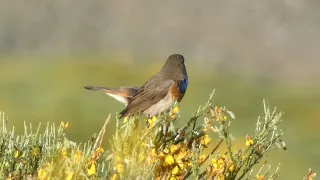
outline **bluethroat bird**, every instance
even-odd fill
[[[141,87],[137,87],[125,86],[118,88],[110,88],[98,86],[85,86],[85,89],[90,90],[94,90],[101,91],[121,102],[125,104],[125,109],[120,112],[120,118],[128,116],[135,115],[141,113],[148,117],[159,115],[161,113],[170,109],[172,105],[176,102],[180,102],[185,94],[188,84],[188,78],[186,68],[184,64],[184,57],[179,54],[173,54],[168,57],[165,64],[159,72],[153,76]]]

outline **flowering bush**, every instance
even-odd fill
[[[276,179],[279,175],[279,164],[274,172],[270,172],[271,165],[262,162],[268,152],[276,147],[286,150],[286,145],[282,139],[283,131],[278,126],[281,121],[282,113],[270,108],[264,100],[264,116],[257,120],[255,132],[243,138],[243,147],[239,149],[233,148],[233,136],[228,130],[236,116],[228,108],[217,106],[212,103],[212,93],[208,102],[197,110],[193,116],[181,127],[175,127],[174,122],[180,115],[178,105],[173,106],[170,112],[148,119],[139,116],[129,118],[117,119],[116,132],[110,140],[112,147],[106,151],[101,147],[106,127],[110,119],[109,115],[99,134],[90,141],[82,144],[77,144],[68,140],[64,133],[64,129],[68,127],[68,123],[63,122],[58,126],[48,123],[43,134],[39,132],[40,124],[34,133],[32,126],[24,125],[25,131],[23,135],[15,135],[14,129],[7,131],[6,118],[1,115],[2,125],[0,132],[1,144],[0,165],[0,173],[1,179],[64,179],[68,180],[77,179],[165,179],[169,180],[188,179],[215,179],[219,180],[230,179]],[[310,169],[305,179],[312,179],[316,174]]]

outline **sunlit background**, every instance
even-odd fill
[[[82,142],[91,139],[92,134],[99,131],[106,117],[111,113],[113,118],[123,109],[123,105],[102,93],[86,91],[82,86],[89,85],[100,85],[110,87],[117,87],[123,85],[141,85],[161,68],[167,57],[174,52],[185,55],[190,84],[181,105],[182,118],[176,122],[177,126],[186,121],[200,105],[204,104],[212,90],[215,89],[214,101],[215,105],[225,105],[236,114],[236,119],[232,124],[237,147],[244,146],[246,134],[253,133],[255,122],[258,116],[263,114],[262,98],[267,99],[271,106],[277,106],[279,110],[285,112],[283,125],[288,151],[275,149],[271,155],[270,163],[281,163],[281,179],[301,179],[311,166],[316,172],[320,172],[320,121],[319,117],[320,107],[320,60],[320,1],[308,0],[217,0],[204,2],[180,0],[176,1],[151,1],[59,0],[43,1],[1,0],[0,5],[0,111],[4,111],[9,118],[9,126],[14,126],[20,134],[23,130],[23,121],[30,122],[35,126],[40,123],[68,121],[67,135],[72,141]],[[114,121],[108,126],[107,139],[111,138],[115,126]],[[107,140],[105,146],[110,146]]]

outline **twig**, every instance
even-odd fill
[[[253,166],[259,162],[259,160],[264,156],[260,156],[256,158],[253,162],[254,163],[249,164],[249,166],[243,170],[243,172],[240,176],[240,177],[236,179],[239,180],[243,178],[246,174],[249,170],[250,171]]]
[[[200,163],[200,167],[205,161],[207,161],[212,154],[216,151],[224,140],[225,139],[221,139],[219,142],[212,150],[206,157],[203,162]],[[188,178],[191,174],[191,168],[189,168],[187,172],[183,178],[184,180]]]
[[[107,119],[106,119],[104,124],[102,128],[99,133],[99,135],[98,135],[92,148],[92,152],[93,151],[99,147],[101,146],[105,132],[107,126],[110,120],[110,113]]]
[[[210,107],[212,102],[211,102],[213,95],[215,91],[214,89],[213,92],[210,94],[209,99],[204,107],[200,110],[200,107],[197,111],[193,117],[191,117],[189,121],[184,126],[179,129],[179,131],[183,132],[185,130],[195,121],[196,121],[198,117],[199,117],[206,111],[208,107]]]

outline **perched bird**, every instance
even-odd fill
[[[131,87],[109,88],[97,86],[85,86],[85,89],[92,90],[97,90],[102,91],[121,102],[125,104],[125,108],[120,114],[120,118],[141,113],[149,117],[153,116],[158,115],[163,112],[169,110],[172,105],[176,102],[180,102],[184,95],[186,91],[188,84],[188,78],[186,68],[184,64],[184,57],[179,54],[174,54],[169,56],[165,64],[162,68],[157,74],[153,76],[141,87]]]

